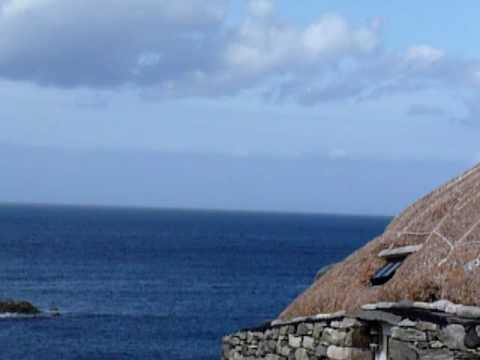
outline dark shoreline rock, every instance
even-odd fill
[[[11,313],[9,314],[31,315],[36,315],[40,314],[40,310],[30,303],[26,301],[24,301],[2,300],[4,301],[0,301],[0,314]]]

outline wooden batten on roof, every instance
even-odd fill
[[[420,245],[408,245],[410,246],[405,246],[391,249],[387,249],[382,251],[377,255],[381,258],[383,258],[388,260],[395,259],[404,258],[420,250],[423,247]]]

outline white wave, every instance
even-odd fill
[[[8,313],[0,313],[0,320],[5,319],[25,319],[44,318],[51,318],[59,315],[51,313],[28,314],[10,313],[6,312]]]
[[[0,319],[4,319],[19,318],[32,318],[38,316],[36,315],[32,315],[13,313],[0,313]]]

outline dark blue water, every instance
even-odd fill
[[[56,319],[0,319],[0,359],[44,359],[48,360],[61,359],[169,359],[218,359],[220,339],[223,334],[273,318],[299,293],[309,285],[317,270],[324,265],[341,259],[382,231],[387,222],[387,218],[278,214],[60,207],[0,206],[0,297],[30,300],[45,311],[56,304],[64,315]]]

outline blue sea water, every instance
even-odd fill
[[[54,305],[60,308],[62,316],[58,318],[16,319],[0,319],[0,360],[33,359],[37,360],[74,359],[96,360],[147,359],[180,359],[211,360],[219,358],[221,336],[240,328],[254,325],[273,318],[311,282],[317,270],[326,264],[340,260],[372,238],[382,232],[389,219],[380,217],[364,217],[231,212],[40,206],[0,206],[0,297],[30,300],[44,311]]]

